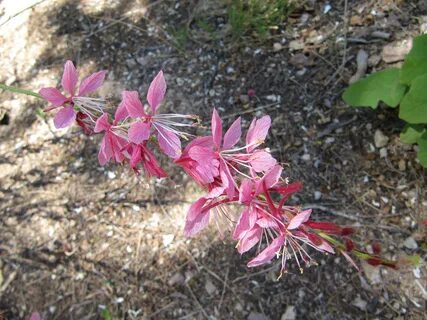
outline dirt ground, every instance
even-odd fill
[[[390,52],[397,55],[408,40],[427,29],[427,6],[423,0],[303,1],[285,21],[261,39],[250,32],[240,37],[232,36],[225,3],[213,0],[155,1],[122,0],[84,1],[7,1],[0,2],[0,82],[28,89],[59,85],[64,61],[71,58],[78,66],[81,74],[108,68],[109,73],[101,94],[118,100],[122,89],[138,90],[144,96],[152,77],[162,68],[168,84],[167,98],[162,111],[199,114],[207,124],[214,105],[229,123],[241,114],[246,128],[253,116],[271,115],[273,122],[268,144],[275,156],[285,163],[291,180],[302,180],[305,187],[292,201],[314,209],[316,217],[357,228],[356,241],[368,250],[374,241],[382,244],[384,256],[392,259],[417,254],[426,257],[426,234],[421,223],[427,216],[426,172],[415,160],[416,150],[399,142],[399,132],[403,126],[395,110],[380,107],[376,110],[350,108],[343,103],[340,95],[357,68],[356,57],[361,48],[369,55],[368,73],[400,62],[386,57]],[[236,253],[233,242],[221,239],[214,226],[191,240],[183,236],[184,217],[189,206],[202,192],[182,172],[162,158],[171,179],[151,180],[136,177],[128,168],[112,165],[102,168],[97,163],[99,136],[87,137],[75,127],[65,130],[55,130],[50,114],[44,119],[35,112],[45,104],[34,98],[3,92],[0,97],[0,309],[5,319],[28,319],[32,312],[39,311],[43,319],[109,319],[106,308],[112,319],[407,319],[426,319],[427,275],[425,264],[393,270],[363,265],[359,273],[341,257],[318,255],[319,266],[307,269],[301,275],[297,268],[278,281],[276,265],[253,269],[246,268],[248,256]],[[381,130],[386,143],[377,148],[374,137],[377,130]]]

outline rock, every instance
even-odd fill
[[[130,69],[135,67],[137,63],[135,59],[131,58],[126,60],[126,64]]]
[[[171,244],[172,244],[172,243],[174,239],[174,235],[172,234],[167,234],[162,236],[163,240],[162,238],[163,242],[163,244],[166,248],[167,247]]]
[[[381,148],[379,154],[380,152],[380,158],[386,158],[388,153],[387,152],[387,148]]]
[[[238,302],[237,302],[234,307],[235,310],[239,312],[242,312],[244,309],[242,305]]]
[[[284,313],[282,314],[281,319],[282,320],[295,320],[296,318],[296,311],[294,306],[292,304],[291,306],[287,306],[287,307]]]
[[[351,84],[361,79],[366,73],[368,65],[368,54],[365,50],[361,49],[358,51],[357,58],[357,70],[355,74],[350,78],[349,83],[350,84]]]
[[[235,73],[235,69],[231,66],[229,66],[226,68],[226,72],[229,74],[231,74]]]
[[[404,60],[405,57],[407,53],[411,50],[412,46],[412,40],[410,39],[406,39],[408,40],[403,40],[395,42],[392,43],[385,46],[384,47],[381,55],[383,60],[387,63],[392,63]]]
[[[306,55],[302,53],[299,53],[294,55],[290,58],[289,63],[298,68],[302,68],[310,64],[309,58]]]
[[[368,59],[368,66],[373,67],[377,66],[381,60],[381,56],[379,55],[371,55]]]
[[[407,249],[416,250],[418,247],[418,245],[414,238],[411,236],[407,238],[406,238],[403,244]]]
[[[317,201],[321,199],[322,195],[323,194],[319,191],[315,191],[314,194],[314,199]]]
[[[278,101],[278,97],[275,95],[267,95],[265,98],[270,101],[274,102]]]
[[[301,77],[306,74],[307,70],[308,69],[304,68],[302,69],[297,71],[296,75],[299,77]]]
[[[376,31],[372,32],[371,36],[374,38],[383,39],[388,40],[390,38],[391,34],[386,32],[380,31]]]
[[[362,261],[361,264],[364,274],[368,280],[371,285],[380,284],[382,280],[380,272],[380,268],[371,265],[364,261]]]
[[[366,311],[367,303],[366,301],[360,298],[360,296],[358,296],[352,303],[352,305],[356,306],[358,308],[362,311]]]
[[[398,165],[400,171],[405,171],[406,169],[406,161],[404,159],[400,159]]]
[[[181,272],[180,274],[179,272],[177,273],[175,273],[168,281],[168,285],[171,286],[176,285],[174,284],[180,285],[184,284],[185,280],[185,279]]]
[[[389,138],[383,134],[384,133],[380,130],[376,130],[374,136],[374,141],[375,145],[377,148],[381,148],[387,145]]]
[[[323,13],[326,14],[332,9],[332,6],[330,4],[326,4],[323,9]]]
[[[289,49],[292,50],[297,51],[295,50],[300,50],[304,49],[305,46],[303,41],[301,40],[293,40],[289,42]]]
[[[305,161],[309,161],[311,158],[310,154],[305,154],[301,156],[301,159]]]
[[[253,312],[251,312],[247,318],[247,320],[270,320],[270,318],[265,315],[261,313]]]
[[[364,22],[362,17],[359,15],[353,15],[352,17],[351,15],[350,21],[350,25],[355,26],[362,26]]]
[[[277,42],[273,44],[273,51],[276,52],[282,50],[283,46],[279,43]]]
[[[206,292],[210,295],[213,295],[217,290],[216,286],[214,285],[210,279],[208,279],[205,284],[205,288]]]

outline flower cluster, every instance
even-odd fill
[[[103,133],[98,159],[100,164],[104,165],[111,161],[118,163],[127,163],[137,173],[143,170],[147,176],[167,177],[166,173],[160,166],[153,151],[156,146],[179,166],[206,191],[205,195],[192,204],[187,214],[184,231],[186,236],[194,236],[208,225],[210,221],[215,222],[220,233],[230,232],[233,240],[237,241],[237,251],[242,254],[256,247],[256,256],[248,262],[248,267],[255,267],[268,263],[276,256],[281,263],[281,274],[286,271],[288,260],[295,260],[300,269],[315,262],[310,254],[309,249],[332,254],[339,252],[357,268],[350,254],[363,259],[374,265],[397,266],[392,262],[379,257],[379,247],[371,254],[357,249],[348,236],[354,231],[350,228],[343,228],[333,223],[315,221],[311,219],[312,210],[286,204],[289,198],[303,186],[298,182],[290,183],[283,175],[283,168],[264,145],[272,121],[268,115],[252,121],[242,142],[241,118],[236,119],[224,134],[222,121],[216,109],[212,110],[211,135],[196,137],[184,130],[197,125],[199,120],[196,115],[165,114],[159,113],[158,109],[165,97],[166,85],[164,76],[161,70],[150,84],[146,98],[148,104],[145,108],[136,91],[123,91],[121,101],[113,114],[109,112],[106,101],[88,96],[102,85],[106,72],[101,70],[82,80],[77,94],[76,88],[78,80],[77,70],[71,61],[66,61],[61,83],[68,97],[55,88],[41,88],[40,95],[52,105],[44,111],[58,110],[54,118],[56,128],[64,128],[75,122],[88,134]],[[183,149],[181,144],[182,140],[190,141]],[[241,208],[236,212],[235,207]]]

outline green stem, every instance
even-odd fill
[[[33,96],[37,98],[43,99],[42,98],[38,93],[37,93],[30,90],[27,90],[16,87],[10,86],[5,85],[0,83],[0,89],[1,89],[12,92],[22,94]]]

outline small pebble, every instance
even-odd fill
[[[406,238],[403,244],[407,249],[416,250],[418,247],[418,245],[414,238],[412,236],[407,238]]]
[[[295,320],[296,318],[296,311],[295,306],[292,305],[288,306],[283,314],[282,313],[281,320]]]
[[[278,51],[279,51],[284,47],[279,43],[277,42],[273,44],[273,51],[277,52]]]
[[[364,300],[359,297],[361,296],[359,296],[351,303],[358,308],[363,311],[365,311],[367,306],[367,302]]]
[[[305,161],[309,161],[311,158],[310,154],[305,154],[303,155],[302,155],[301,159]]]
[[[380,130],[376,130],[374,136],[374,141],[375,145],[377,148],[381,148],[387,145],[389,138],[383,134],[384,133]]]

